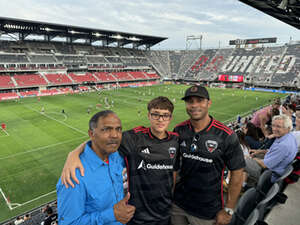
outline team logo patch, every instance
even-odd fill
[[[176,153],[176,148],[175,147],[171,147],[167,150],[169,151],[170,158],[173,159]]]
[[[195,87],[192,87],[190,91],[193,92],[197,92],[198,91],[198,87],[194,86]]]
[[[219,144],[215,141],[211,140],[207,140],[205,143],[205,145],[208,151],[211,153],[217,149],[218,145]]]

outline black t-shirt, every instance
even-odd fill
[[[57,213],[55,213],[49,216],[44,220],[44,224],[42,225],[51,225],[53,221],[54,223],[57,219]]]
[[[141,127],[137,127],[133,129],[125,132],[124,131],[121,145],[119,149],[120,154],[124,156],[127,165],[128,181],[130,196],[129,204],[136,206],[136,211],[133,218],[128,224],[145,224],[168,220],[170,216],[170,210],[172,202],[173,170],[173,166],[178,148],[178,134],[172,132],[168,132],[167,138],[161,140],[152,135],[149,128]]]
[[[218,211],[222,209],[224,204],[223,197],[223,175],[225,167],[231,170],[235,170],[243,168],[245,164],[242,150],[239,143],[237,136],[232,130],[220,122],[211,117],[211,121],[207,127],[198,133],[194,132],[190,119],[178,125],[173,130],[179,134],[179,151],[177,155],[174,170],[179,170],[180,179],[175,187],[174,198],[174,202],[190,214],[197,217],[205,219],[213,219]]]

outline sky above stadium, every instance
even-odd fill
[[[101,29],[166,37],[168,37],[168,39],[155,46],[154,49],[186,49],[186,36],[190,35],[203,36],[202,43],[202,48],[223,47],[228,47],[230,40],[274,37],[278,38],[277,42],[281,44],[289,42],[290,38],[293,40],[300,40],[300,31],[295,28],[267,15],[236,0],[110,0],[106,1],[98,0],[86,0],[82,1],[78,0],[14,0],[10,1],[4,0],[0,0],[0,16],[14,18],[78,26]],[[192,41],[188,45],[189,49],[195,49],[200,47],[199,41]]]

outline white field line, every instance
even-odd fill
[[[82,131],[65,123],[54,118],[44,113],[42,113],[34,109],[28,107],[24,105],[24,107],[25,107],[42,115],[57,122],[62,124],[76,131],[85,135],[87,135],[87,132]]]
[[[11,158],[13,158],[13,157],[29,153],[42,150],[47,148],[52,147],[59,145],[61,145],[67,143],[72,142],[76,140],[82,139],[87,137],[88,136],[84,136],[79,138],[69,140],[67,141],[57,143],[41,147],[27,151],[19,153],[18,153],[11,155],[3,157],[0,158],[0,160]]]
[[[66,121],[68,117],[67,116],[66,114],[54,112],[47,112],[47,114],[52,114],[63,115],[64,116],[64,120],[62,121]]]
[[[16,205],[15,207],[11,207],[11,210],[15,209],[22,206],[30,203],[44,197],[56,192],[56,190],[52,191],[43,195],[37,197],[26,202],[22,203],[10,203]]]
[[[56,190],[50,192],[43,195],[37,197],[26,202],[22,203],[11,203],[6,197],[4,193],[0,187],[0,192],[5,200],[6,203],[9,209],[12,210],[22,206],[30,203],[44,197],[56,192]]]
[[[11,203],[9,202],[1,188],[0,187],[0,192],[2,195],[9,209],[12,210]]]
[[[5,136],[1,136],[0,138],[3,137],[5,137],[10,136],[8,132],[4,129],[1,127],[1,129],[6,135]]]

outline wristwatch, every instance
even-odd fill
[[[231,208],[224,207],[224,210],[227,214],[232,216],[234,214],[234,210]]]

